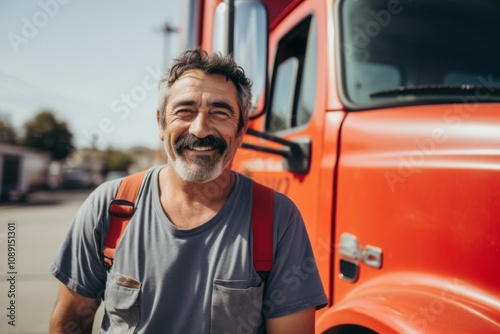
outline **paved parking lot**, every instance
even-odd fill
[[[0,329],[0,333],[48,333],[49,318],[54,306],[58,285],[58,281],[50,275],[47,268],[59,246],[64,235],[77,209],[91,190],[74,190],[70,191],[39,192],[32,194],[27,203],[0,203]]]

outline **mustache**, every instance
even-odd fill
[[[221,138],[211,135],[203,138],[199,138],[193,135],[189,134],[183,134],[175,141],[174,148],[179,155],[181,154],[183,150],[187,148],[192,149],[198,147],[210,147],[213,149],[217,149],[221,155],[222,155],[227,148],[227,143]]]

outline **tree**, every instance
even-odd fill
[[[73,140],[73,136],[65,122],[57,120],[53,113],[48,110],[44,110],[36,115],[32,120],[28,121],[24,124],[24,137],[22,141],[23,145],[50,152],[54,160],[60,160],[65,158],[71,154],[74,149]]]
[[[0,142],[6,143],[9,144],[17,144],[18,140],[17,135],[17,133],[15,129],[12,125],[9,117],[4,115],[0,115]]]
[[[105,169],[107,172],[112,171],[128,171],[129,167],[134,162],[130,155],[122,151],[113,149],[108,147],[105,154]]]

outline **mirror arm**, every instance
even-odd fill
[[[258,151],[272,154],[279,155],[285,158],[289,158],[290,154],[288,150],[286,150],[274,149],[262,146],[247,143],[243,143],[241,148],[245,148],[254,150]]]
[[[253,136],[264,139],[284,145],[290,147],[292,150],[294,146],[298,146],[298,144],[292,141],[291,141],[278,137],[266,132],[261,132],[251,128],[248,128],[246,133]]]
[[[289,148],[281,150],[247,143],[243,143],[241,147],[256,150],[262,152],[279,155],[285,158],[284,165],[285,169],[298,173],[307,173],[309,169],[310,163],[311,141],[309,138],[300,139],[296,142],[290,141],[273,135],[269,133],[259,131],[249,128],[246,133],[253,136],[264,139],[281,144]]]
[[[297,144],[287,140],[280,138],[269,133],[263,132],[258,131],[251,128],[248,128],[246,133],[253,136],[274,142],[290,147],[291,148],[287,150],[283,149],[275,149],[257,145],[245,143],[243,143],[241,147],[256,150],[262,152],[274,154],[279,155],[287,159],[291,157],[291,150],[293,146]]]
[[[235,10],[234,5],[234,0],[224,0],[224,2],[226,6],[226,14],[225,21],[227,34],[226,47],[226,54],[229,55],[234,58],[234,15],[235,17],[234,10]]]

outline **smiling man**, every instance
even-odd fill
[[[197,183],[201,183],[213,180],[224,173],[229,175],[231,163],[238,147],[241,143],[243,122],[239,128],[240,113],[237,99],[238,95],[235,85],[221,74],[207,74],[200,70],[196,69],[190,71],[177,80],[170,88],[168,97],[170,97],[167,107],[163,112],[165,116],[159,111],[157,116],[160,126],[160,138],[164,141],[168,159],[175,171],[184,181]]]
[[[158,121],[160,138],[163,142],[168,160],[166,165],[152,168],[145,173],[136,203],[136,208],[115,252],[113,266],[107,266],[102,256],[110,218],[108,207],[120,186],[120,180],[107,182],[93,192],[80,209],[60,250],[50,267],[51,273],[62,282],[51,322],[51,334],[80,330],[90,332],[96,308],[104,299],[105,312],[100,332],[110,333],[314,333],[314,310],[325,305],[327,301],[319,277],[308,237],[300,214],[290,199],[274,191],[273,228],[273,244],[274,264],[268,273],[261,277],[254,267],[252,241],[252,180],[231,170],[231,164],[247,126],[252,84],[231,58],[195,50],[183,53],[160,82]]]

